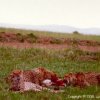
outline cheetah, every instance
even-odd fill
[[[65,82],[67,86],[72,85],[73,86],[77,86],[81,88],[88,86],[95,85],[100,85],[100,73],[92,72],[84,72],[86,73],[82,72],[77,72],[79,73],[73,73],[65,74],[64,78],[64,82]]]
[[[53,77],[58,77],[55,73],[46,69],[42,67],[38,67],[40,68],[35,68],[31,70],[16,70],[12,71],[10,75],[6,78],[6,80],[10,87],[10,90],[17,91],[24,91],[25,90],[25,86],[29,88],[29,86],[34,87],[36,87],[36,85],[39,89],[39,91],[43,88],[41,87],[43,82],[43,80],[48,79],[52,80]]]

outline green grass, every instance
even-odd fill
[[[20,34],[18,33],[24,34],[28,34],[32,33],[37,36],[46,36],[58,38],[69,38],[76,39],[89,40],[100,41],[100,34],[99,36],[95,35],[89,35],[75,34],[62,33],[52,32],[39,31],[33,30],[35,31],[31,30],[18,29],[10,28],[0,28],[0,32],[14,33],[17,34],[17,33]]]
[[[69,72],[90,71],[100,72],[100,52],[98,53],[92,53],[80,51],[81,50],[72,49],[60,51],[47,50],[43,49],[32,49],[34,48],[26,49],[15,49],[3,47],[1,47],[0,50],[0,100],[72,100],[74,99],[69,98],[67,97],[70,96],[77,96],[82,95],[80,96],[87,95],[99,95],[100,97],[100,87],[94,86],[83,89],[81,89],[73,87],[66,87],[64,93],[60,93],[56,94],[45,91],[37,93],[33,92],[20,93],[16,93],[8,91],[7,92],[8,86],[7,84],[6,84],[4,79],[12,70],[17,69],[31,69],[37,67],[42,66],[56,72],[59,76],[63,76],[64,74]],[[96,61],[82,61],[82,59],[77,59],[78,57],[83,56],[88,56],[86,55],[94,56],[98,58],[98,60]],[[87,98],[86,97],[84,98],[80,98],[79,100],[95,100],[88,97]],[[74,100],[77,100],[76,98]]]

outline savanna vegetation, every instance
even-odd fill
[[[21,49],[23,48],[17,49],[10,47],[0,47],[0,100],[74,100],[70,97],[73,96],[82,96],[77,100],[95,100],[95,99],[99,100],[100,98],[100,86],[93,86],[82,89],[75,87],[67,87],[63,90],[65,90],[65,92],[56,94],[48,92],[49,91],[37,92],[31,92],[33,91],[22,93],[17,93],[9,91],[8,90],[9,86],[8,85],[5,81],[5,78],[12,70],[17,69],[21,69],[25,70],[28,69],[32,69],[36,67],[42,66],[55,72],[60,76],[63,77],[65,73],[74,72],[87,72],[91,71],[100,72],[100,52],[93,52],[83,51],[81,50],[73,43],[70,48],[66,48],[63,50],[55,50],[47,49],[31,48]],[[23,30],[11,29],[7,29],[1,28],[0,31],[2,33],[16,33],[19,37],[23,35],[27,34],[28,37],[37,39],[37,36],[41,36],[41,35],[53,37],[54,37],[58,38],[56,40],[52,41],[58,43],[61,41],[57,40],[59,38],[63,37],[77,39],[86,39],[91,40],[100,41],[100,36],[92,36],[77,34],[66,34],[50,33],[49,35],[49,32],[41,32],[29,30]],[[94,98],[91,98],[91,95],[94,96]],[[95,98],[95,97],[99,97],[99,99]],[[81,97],[84,96],[85,94],[85,97]],[[76,100],[78,99],[73,99]]]
[[[35,31],[31,30],[30,30],[25,29],[27,30],[23,29],[7,28],[0,28],[0,33],[10,33],[21,34],[25,34],[23,35],[28,34],[30,34],[31,33],[37,36],[46,36],[60,38],[65,38],[78,39],[87,40],[91,40],[100,41],[100,36],[96,35],[82,35],[82,34],[78,32],[78,34],[76,34],[74,33],[78,31],[74,31],[74,32],[70,34],[62,33],[61,34],[53,32],[40,31],[34,30]]]

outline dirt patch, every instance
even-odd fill
[[[0,33],[0,42],[18,42],[23,43],[24,42],[31,43],[35,43],[50,44],[63,44],[74,45],[78,45],[87,46],[85,45],[90,46],[100,46],[100,42],[87,40],[73,39],[69,38],[65,39],[67,38],[57,38],[51,37],[41,36],[37,36],[32,33],[24,35],[23,35],[19,33],[16,34],[12,33]]]
[[[58,50],[62,50],[70,48],[70,45],[64,44],[48,44],[36,43],[32,43],[34,44],[25,42],[24,43],[14,42],[0,42],[0,47],[7,47],[20,48],[36,48],[49,49]],[[78,47],[80,50],[92,52],[100,52],[100,46],[82,46],[78,45]]]
[[[75,46],[75,45],[80,49],[84,51],[96,52],[100,52],[100,42],[86,40],[72,39],[59,38],[49,37],[44,37],[46,36],[39,37],[38,35],[38,37],[33,34],[29,33],[31,34],[23,35],[19,33],[15,34],[11,33],[0,33],[0,46],[4,46],[16,48],[42,48],[49,49],[60,50],[69,48]]]
[[[83,50],[83,51],[96,52],[100,52],[100,46],[86,46],[78,45],[79,49]]]

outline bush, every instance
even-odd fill
[[[37,36],[32,33],[29,34],[28,33],[26,37],[28,42],[31,43],[35,43],[37,39]]]
[[[0,34],[4,34],[6,33],[2,31],[1,33],[0,31]]]
[[[61,44],[62,42],[62,40],[54,38],[54,39],[51,40],[50,43],[55,44]]]
[[[77,34],[76,35],[81,33],[77,32],[79,31],[74,31],[73,34]]]
[[[31,38],[37,39],[37,36],[32,33],[27,34],[27,36]]]
[[[22,34],[20,33],[15,34],[18,36],[22,36]]]
[[[23,43],[25,40],[25,36],[20,33],[18,33],[16,34],[17,38],[18,41]]]

